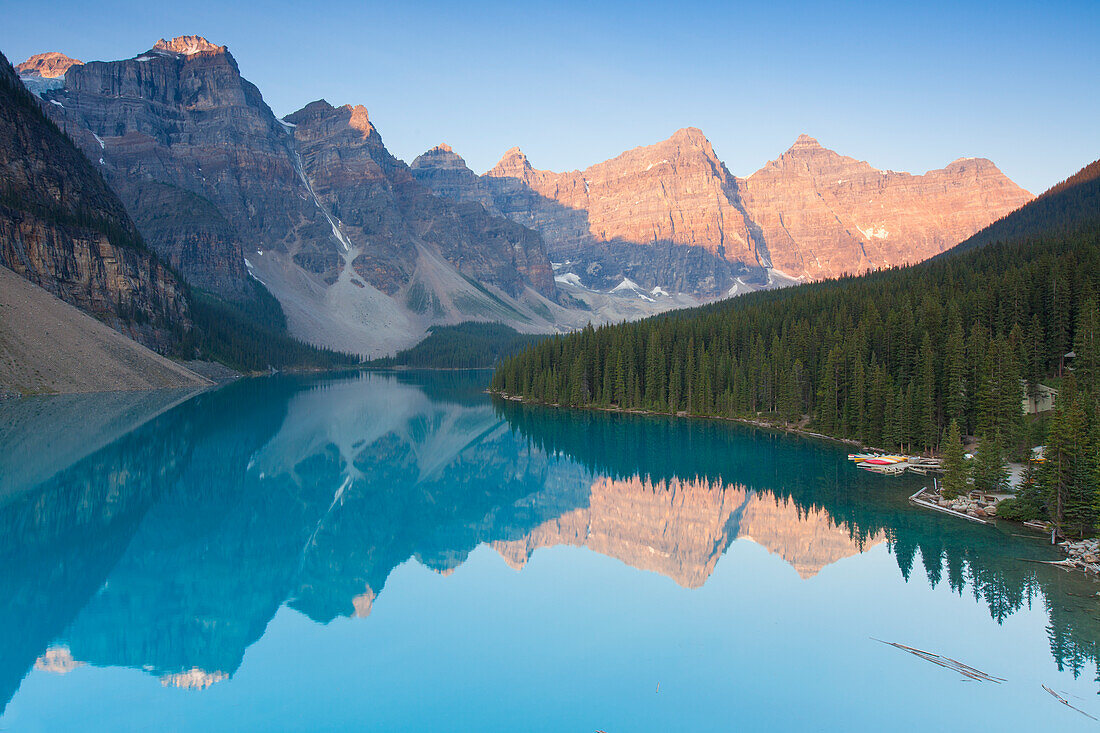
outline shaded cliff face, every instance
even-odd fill
[[[51,103],[49,110],[107,176],[150,244],[195,284],[233,298],[244,293],[247,275],[242,252],[243,243],[256,248],[270,247],[294,237],[298,229],[321,216],[303,194],[288,145],[289,136],[264,103],[258,89],[241,77],[236,62],[226,48],[193,37],[158,42],[151,51],[129,60],[90,63],[68,69],[62,88],[45,92]]]
[[[840,155],[821,146],[817,141],[803,134],[788,151],[745,180],[741,188],[746,206],[768,243],[774,265],[782,271],[814,279],[922,261],[949,248],[1032,199],[1031,195],[1010,180],[987,159],[962,159],[922,175],[879,170],[862,161]]]
[[[803,135],[788,152],[745,180],[730,174],[700,130],[687,127],[659,144],[636,148],[582,171],[559,173],[535,169],[518,148],[510,149],[493,169],[477,179],[451,151],[431,150],[414,163],[413,173],[438,194],[462,201],[482,201],[487,190],[496,210],[544,234],[552,258],[590,287],[606,288],[625,277],[644,286],[711,297],[742,292],[746,283],[772,285],[776,270],[790,278],[817,279],[923,260],[952,246],[1029,200],[1031,195],[1014,184],[986,159],[965,159],[921,176],[879,170],[828,150]]]
[[[229,298],[248,297],[250,275],[263,282],[282,303],[292,334],[306,341],[376,357],[413,344],[430,325],[468,320],[501,320],[524,330],[553,330],[556,317],[548,311],[559,297],[541,236],[481,207],[439,199],[411,176],[406,165],[389,154],[362,107],[334,108],[325,102],[314,103],[281,121],[275,118],[256,87],[243,78],[229,49],[194,35],[159,41],[150,50],[132,59],[70,66],[63,76],[47,80],[33,73],[49,114],[71,135],[118,192],[147,242],[194,284]]]
[[[496,206],[507,216],[541,232],[555,261],[566,261],[585,284],[601,289],[613,288],[627,278],[649,290],[659,286],[666,290],[709,296],[724,295],[738,276],[761,281],[769,259],[741,208],[736,179],[730,175],[700,131],[690,127],[653,146],[638,148],[582,171],[559,173],[534,169],[521,151],[514,147],[480,180],[491,191]]]
[[[55,295],[160,352],[171,348],[191,325],[187,298],[182,285],[144,245],[124,206],[81,152],[44,117],[37,100],[26,91],[5,58],[0,57],[0,250],[0,263]]]
[[[498,215],[503,215],[497,207],[491,191],[489,182],[483,180],[468,167],[464,159],[447,144],[440,144],[416,158],[410,165],[410,170],[415,177],[439,196],[454,201],[479,204],[489,212]]]
[[[460,204],[437,197],[413,177],[406,165],[388,153],[364,106],[334,108],[322,99],[285,118],[291,125],[303,167],[314,194],[338,220],[356,253],[351,264],[359,275],[374,287],[391,295],[407,284],[417,267],[420,249],[427,245],[465,276],[496,286],[514,298],[530,285],[547,297],[555,294],[552,271],[539,235],[508,220],[488,214],[480,205]]]

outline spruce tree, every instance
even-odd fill
[[[1009,471],[1004,460],[1003,449],[998,434],[990,438],[984,438],[980,441],[975,458],[972,472],[974,488],[983,492],[997,493],[1006,491],[1009,485]]]
[[[943,441],[943,479],[941,483],[941,493],[945,498],[953,499],[967,491],[969,487],[968,483],[970,470],[965,456],[958,424],[956,420],[952,420]]]

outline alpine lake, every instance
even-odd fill
[[[371,731],[1091,730],[1100,716],[1100,582],[1040,562],[1061,557],[1044,538],[1005,521],[985,527],[911,506],[906,499],[929,479],[873,475],[854,468],[843,445],[726,422],[561,410],[501,401],[484,393],[488,371],[367,373],[244,379],[209,391],[38,397],[0,402],[0,730]]]

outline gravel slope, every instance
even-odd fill
[[[140,345],[27,281],[7,268],[0,267],[0,394],[73,393],[206,386],[210,381]]]

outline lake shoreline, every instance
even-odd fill
[[[718,420],[746,425],[769,430],[829,441],[868,450],[883,451],[851,439],[839,438],[801,428],[787,426],[759,419],[704,415],[692,415],[685,412],[674,413],[645,410],[590,406],[579,407],[567,406],[571,409],[648,416],[658,416]],[[548,407],[562,408],[561,403],[548,403],[530,399],[486,388],[485,393],[513,402]],[[1066,547],[1066,543],[1059,543],[1058,547],[1067,557],[1067,561],[1075,560],[1072,552]],[[1075,569],[1086,570],[1085,574],[1100,581],[1100,576],[1088,572],[1083,566]],[[1011,522],[1015,525],[1024,526],[1021,522],[993,517],[998,521]],[[934,508],[910,501],[915,506],[929,511]],[[971,517],[948,512],[949,514],[973,521]],[[983,524],[992,526],[993,522],[986,520],[978,520]],[[926,486],[918,494],[926,491]],[[1072,569],[1068,562],[1067,569]]]
[[[770,430],[830,441],[866,450],[885,452],[885,450],[864,444],[857,440],[842,438],[783,424],[760,419],[714,415],[697,415],[681,411],[677,413],[615,407],[583,406],[564,406],[559,403],[549,403],[530,399],[486,388],[486,393],[509,401],[541,406],[611,413],[696,419],[715,420],[737,423]]]

